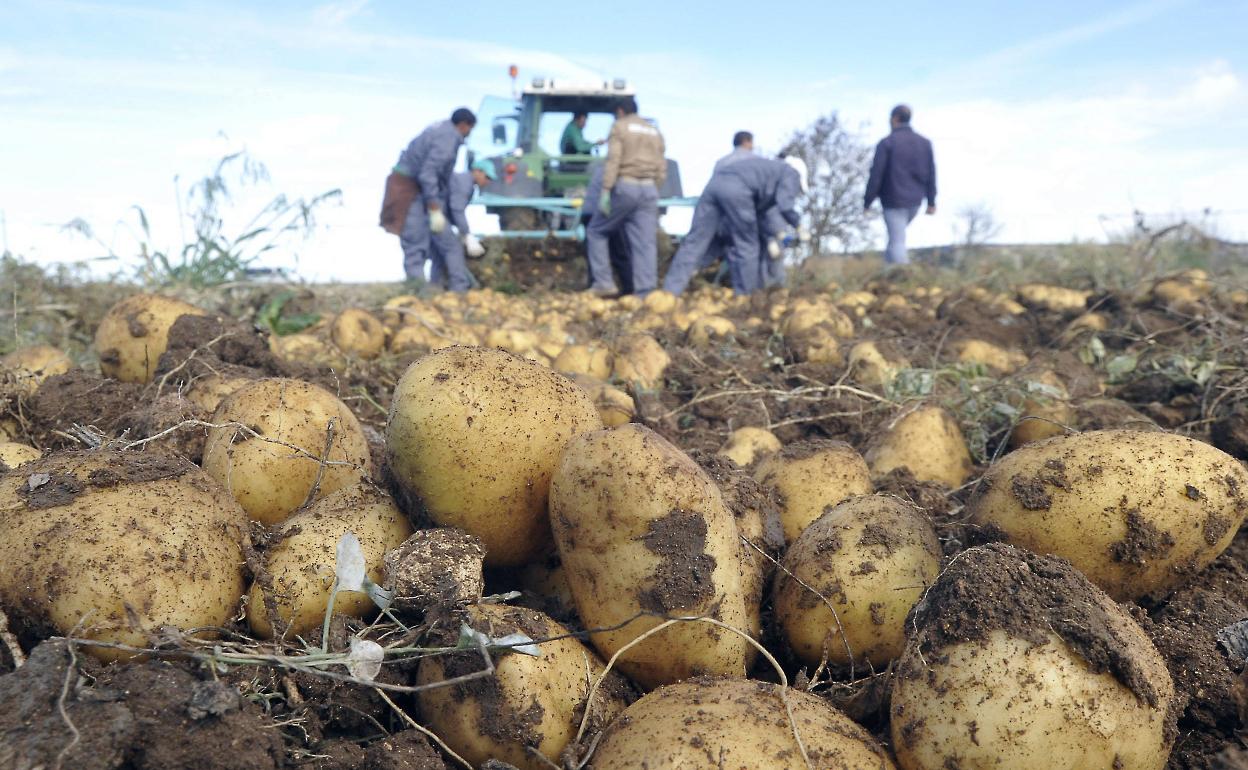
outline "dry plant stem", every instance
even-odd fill
[[[265,569],[263,561],[255,549],[249,533],[245,532],[241,534],[241,540],[245,562],[253,574],[255,582],[259,584],[267,620],[274,634],[274,639],[283,640],[288,629],[288,625],[282,622],[277,604],[276,593],[271,574]]]
[[[380,696],[405,723],[436,743],[439,748],[467,770],[474,770],[473,766],[455,752],[434,733],[418,723],[392,700],[381,688],[373,687],[374,691]]]
[[[780,680],[779,696],[785,707],[788,720],[800,753],[808,770],[813,768],[795,721],[788,695],[789,683],[783,668],[771,653],[748,633],[716,619],[703,616],[682,616],[668,619],[630,641],[613,654],[591,687],[585,703],[584,714],[572,745],[580,745],[592,713],[593,701],[601,685],[609,674],[617,661],[628,650],[661,631],[678,623],[687,622],[704,622],[736,634],[747,640],[773,667]],[[582,766],[587,763],[589,755],[582,762]]]
[[[193,419],[183,421],[151,436],[122,444],[120,448],[124,450],[138,448],[184,428],[193,427],[199,427],[212,429],[227,428],[233,428],[245,434],[248,438],[282,446],[292,450],[298,456],[329,466],[358,468],[357,464],[346,461],[324,460],[313,452],[293,444],[261,435],[253,429],[243,423],[235,422],[216,423]]]
[[[196,356],[200,352],[211,349],[213,346],[227,337],[232,336],[231,332],[227,332],[217,336],[203,345],[192,350],[188,356],[175,367],[163,375],[157,386],[156,395],[160,396],[170,377],[186,367]]]
[[[314,482],[299,509],[307,508],[315,499],[324,476],[325,468],[328,463],[333,441],[336,418],[330,418],[327,424],[326,439],[323,451],[318,460],[318,469]]]
[[[841,619],[829,599],[813,587],[796,576],[782,564],[764,550],[742,535],[738,536],[747,545],[755,550],[803,588],[819,598],[832,614],[850,663],[850,680],[856,679],[854,654],[847,638]]]
[[[25,656],[16,637],[9,628],[9,622],[6,614],[0,608],[0,642],[3,642],[11,657],[14,663],[14,669],[19,668],[25,663]]]
[[[66,639],[66,648],[70,659],[57,703],[57,709],[62,719],[73,735],[72,739],[58,754],[55,768],[62,770],[65,758],[68,754],[81,740],[81,733],[69,716],[65,705],[71,682],[76,671],[77,661],[73,640]]]

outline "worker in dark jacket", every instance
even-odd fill
[[[864,210],[868,210],[876,198],[880,198],[888,239],[884,258],[890,264],[904,264],[908,262],[905,241],[906,227],[916,215],[923,199],[927,200],[926,214],[931,215],[936,213],[936,177],[932,145],[930,141],[910,128],[911,110],[907,105],[898,105],[892,111],[890,117],[891,133],[877,144],[865,195]]]
[[[440,234],[447,228],[448,220],[443,207],[449,196],[449,186],[455,161],[460,147],[476,123],[476,118],[470,110],[461,108],[454,111],[450,119],[432,124],[413,140],[401,154],[393,172],[414,181],[419,189],[410,206],[399,235],[404,254],[404,269],[409,280],[423,281],[424,261],[429,258],[430,236]]]

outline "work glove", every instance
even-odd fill
[[[465,252],[469,258],[479,258],[485,254],[485,249],[478,238],[474,235],[470,233],[464,236],[463,241]]]
[[[799,242],[804,243],[808,243],[811,239],[811,235],[809,229],[803,225],[797,229],[797,237]]]
[[[768,255],[772,260],[779,259],[782,254],[782,245],[778,240],[773,238],[768,240],[766,246]]]
[[[429,216],[429,223],[430,231],[434,234],[440,234],[447,228],[447,219],[440,209],[433,209],[428,212]]]
[[[610,192],[604,190],[601,194],[599,199],[598,210],[605,216],[609,216],[611,211],[611,196]]]

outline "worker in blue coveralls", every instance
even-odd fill
[[[461,145],[476,123],[476,116],[467,108],[459,108],[454,111],[450,119],[437,122],[429,126],[416,137],[401,154],[393,172],[416,182],[417,190],[408,210],[399,236],[404,255],[404,269],[408,280],[423,281],[424,261],[430,257],[431,235],[440,235],[447,229],[448,221],[444,208],[449,198],[452,172]]]
[[[484,255],[485,250],[479,239],[472,233],[466,215],[466,210],[477,189],[484,188],[492,181],[497,181],[498,175],[494,160],[480,159],[473,163],[469,171],[452,175],[445,210],[454,229],[446,228],[441,234],[431,235],[431,264],[430,283],[435,287],[448,289],[453,292],[462,293],[472,288],[473,278],[467,267],[465,257],[477,258]]]
[[[738,294],[750,294],[764,285],[762,263],[764,244],[760,238],[760,222],[774,206],[781,219],[804,235],[796,205],[803,185],[798,169],[784,161],[755,157],[742,159],[720,169],[707,184],[695,210],[692,225],[675,256],[664,281],[664,289],[674,294],[681,294],[719,235],[726,240],[726,253],[733,290]]]

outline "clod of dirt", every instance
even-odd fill
[[[263,770],[282,767],[284,751],[280,734],[269,718],[253,705],[242,706],[235,690],[232,696],[215,688],[223,687],[198,680],[187,671],[165,663],[153,661],[109,670],[100,679],[102,686],[122,693],[138,727],[128,753],[128,766],[138,770]]]
[[[1153,420],[1122,401],[1109,398],[1097,398],[1076,403],[1076,427],[1081,431],[1120,429],[1146,430],[1158,427]]]
[[[101,377],[81,369],[75,369],[63,374],[49,378],[43,382],[30,401],[28,416],[31,422],[33,437],[40,446],[48,448],[81,447],[79,443],[62,435],[75,425],[92,426],[107,435],[114,435],[118,430],[121,417],[132,411],[143,390],[141,386]]]
[[[444,528],[418,530],[397,548],[384,555],[385,583],[395,591],[393,606],[400,611],[425,612],[432,609],[448,609],[479,601],[484,591],[483,567],[484,549],[479,539],[460,530]]]
[[[764,543],[755,543],[773,556],[778,556],[785,543],[776,491],[762,487],[750,474],[722,455],[701,450],[688,453],[707,473],[719,488],[725,503],[734,516],[739,521],[753,511],[758,511],[762,515]]]
[[[413,728],[392,735],[373,744],[367,749],[363,763],[359,766],[360,770],[444,770],[447,766],[439,754],[430,744],[426,737]]]
[[[985,640],[992,631],[1002,630],[1011,637],[1039,644],[1047,643],[1051,632],[1063,639],[1096,673],[1107,672],[1149,705],[1157,705],[1160,694],[1140,664],[1130,655],[1128,641],[1120,638],[1101,602],[1108,600],[1080,573],[1065,560],[1035,554],[1005,544],[994,543],[966,551],[962,557],[952,561],[913,612],[913,625],[920,629],[918,637],[925,655],[936,655],[941,648],[969,641]]]
[[[81,687],[77,674],[69,670],[70,655],[65,642],[47,641],[36,647],[22,667],[0,678],[0,743],[0,768],[52,768],[58,766],[80,770],[110,770],[120,765],[138,729],[134,715],[122,701],[123,695]],[[63,701],[60,696],[68,680],[69,688]]]
[[[1217,419],[1212,425],[1210,431],[1211,443],[1223,451],[1241,460],[1248,460],[1248,414],[1241,407]]]
[[[286,365],[271,352],[265,339],[256,329],[240,322],[219,316],[184,315],[176,320],[169,330],[166,350],[159,359],[153,379],[175,389],[193,379],[234,367],[241,367],[254,372],[256,376],[278,377],[289,374]]]
[[[119,417],[116,426],[119,432],[124,432],[128,439],[135,440],[151,437],[178,426],[182,426],[146,446],[159,446],[182,455],[193,462],[200,463],[208,429],[197,425],[182,425],[188,422],[205,422],[210,417],[180,393],[169,392],[149,402],[144,400],[134,409]]]
[[[714,596],[713,572],[716,566],[715,557],[706,552],[707,523],[700,513],[675,509],[660,519],[650,523],[646,534],[641,538],[647,549],[662,558],[654,573],[652,585],[638,592],[638,600],[642,609],[660,614],[667,614],[700,604]]]

